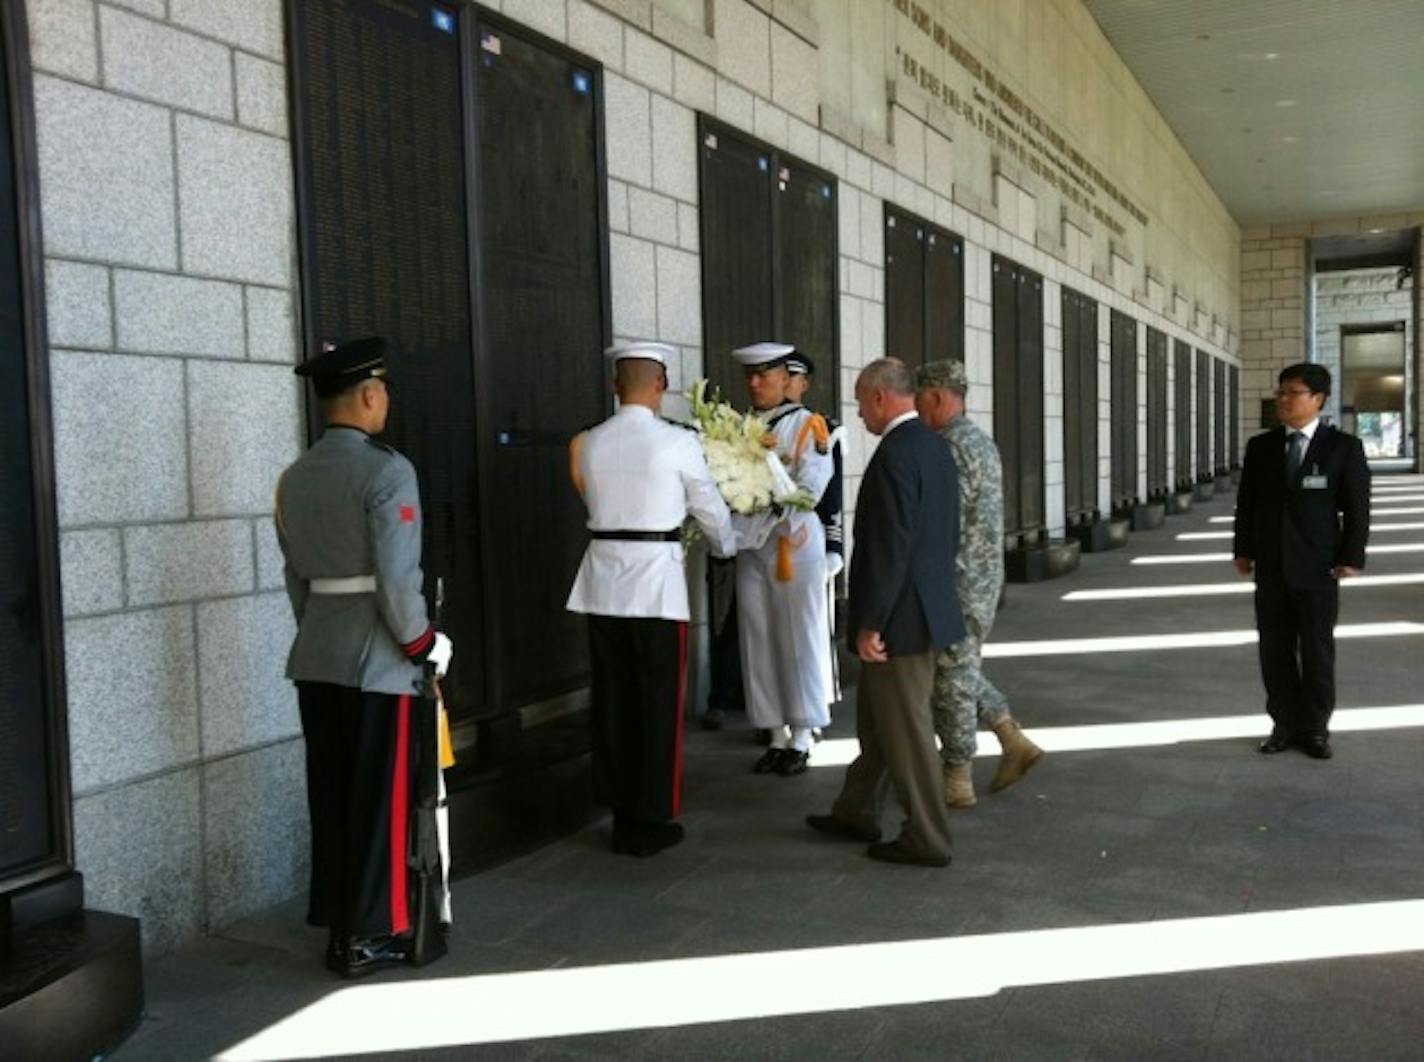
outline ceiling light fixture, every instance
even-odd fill
[[[1293,107],[1297,104],[1297,101],[1293,99],[1282,99],[1276,101],[1276,106],[1284,108]]]

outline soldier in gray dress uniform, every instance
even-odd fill
[[[1002,461],[993,440],[964,413],[968,379],[962,362],[945,360],[927,363],[918,370],[916,405],[922,419],[946,440],[959,471],[960,535],[957,562],[957,588],[968,636],[937,656],[932,702],[936,730],[942,744],[946,801],[954,808],[971,808],[976,802],[970,766],[977,750],[976,720],[994,730],[1004,751],[990,789],[994,793],[1014,783],[1044,755],[1018,728],[1003,694],[985,677],[982,668],[982,646],[991,628],[1004,583]]]
[[[311,380],[327,423],[324,435],[284,472],[277,486],[276,521],[288,592],[298,626],[285,674],[297,684],[306,755],[312,850],[308,922],[330,928],[327,967],[348,978],[407,959],[413,899],[407,864],[408,819],[411,809],[412,699],[421,695],[426,659],[443,675],[453,650],[447,637],[433,629],[422,592],[420,501],[416,473],[409,460],[373,437],[384,429],[389,405],[383,339],[373,337],[340,344],[295,369]]]

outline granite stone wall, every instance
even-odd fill
[[[141,916],[147,952],[153,954],[299,890],[305,879],[303,764],[294,696],[280,675],[292,628],[271,527],[273,487],[278,471],[298,453],[305,435],[292,365],[296,358],[293,186],[285,98],[284,44],[281,0],[33,0],[29,5],[46,272],[77,858],[92,906]]]

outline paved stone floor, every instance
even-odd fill
[[[611,856],[606,823],[457,885],[452,956],[423,971],[395,971],[348,988],[321,970],[322,935],[301,925],[301,903],[287,904],[149,966],[147,1018],[116,1058],[280,1057],[770,1059],[1416,1059],[1424,1056],[1424,646],[1424,585],[1357,586],[1343,592],[1339,684],[1334,761],[1253,753],[1266,727],[1253,643],[1172,648],[1092,642],[1045,646],[1046,640],[1133,638],[1252,630],[1250,593],[1171,596],[1186,584],[1235,584],[1229,562],[1138,564],[1150,558],[1230,551],[1229,540],[1178,540],[1178,534],[1230,531],[1231,494],[1132,538],[1127,549],[1085,557],[1077,573],[1047,584],[1013,588],[993,635],[989,672],[1051,755],[1019,785],[955,816],[955,862],[944,871],[884,866],[804,828],[803,815],[830,807],[854,733],[850,711],[841,712],[810,773],[795,780],[749,774],[756,750],[745,732],[689,733],[684,845],[649,861]],[[1424,551],[1372,554],[1368,576],[1424,572]],[[1158,586],[1147,599],[1077,600],[1074,591]],[[1424,530],[1375,533],[1374,545],[1424,544]],[[1375,505],[1408,495],[1402,478],[1380,477]],[[982,791],[993,771],[992,740],[975,768]],[[1377,514],[1376,524],[1424,521],[1422,516]]]

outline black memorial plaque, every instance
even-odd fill
[[[1136,321],[1119,311],[1112,311],[1110,322],[1110,383],[1111,497],[1114,511],[1131,506],[1137,501],[1138,449],[1137,441],[1138,398],[1137,385],[1137,368],[1138,354]]]
[[[839,340],[836,182],[831,175],[704,115],[699,117],[704,373],[725,399],[744,409],[748,403],[742,373],[729,354],[736,347],[763,339],[791,343],[814,360],[817,372],[803,402],[813,410],[839,415]]]
[[[700,134],[702,280],[704,308],[704,373],[723,398],[745,408],[746,395],[741,373],[729,353],[739,346],[771,335],[774,330],[773,284],[773,196],[769,175],[773,153],[704,121]]]
[[[13,108],[13,70],[0,70],[0,510],[0,702],[0,887],[30,879],[43,867],[66,860],[67,778],[62,763],[64,749],[54,736],[63,730],[64,707],[50,672],[58,639],[53,562],[52,489],[44,402],[47,383],[35,373],[39,366],[25,306],[26,287],[24,233]],[[3,53],[8,67],[13,55],[7,39]],[[6,36],[15,28],[7,11]]]
[[[1212,458],[1212,361],[1207,351],[1197,349],[1195,360],[1195,379],[1196,413],[1195,427],[1196,457],[1195,468],[1198,482],[1214,481]]]
[[[962,237],[886,203],[884,218],[886,352],[916,366],[935,360],[964,360],[964,254]]]
[[[1064,486],[1066,519],[1071,524],[1093,519],[1098,510],[1098,306],[1095,300],[1065,287],[1061,294],[1064,398]]]
[[[586,684],[591,673],[585,620],[564,607],[587,543],[585,506],[568,481],[568,444],[575,434],[608,414],[610,401],[601,349],[605,344],[603,177],[599,164],[598,78],[588,62],[482,19],[478,32],[477,114],[479,290],[481,294],[477,373],[485,455],[481,478],[493,611],[500,618],[491,633],[497,662],[501,703],[510,706],[534,703]]]
[[[1240,453],[1241,434],[1240,417],[1241,406],[1240,383],[1240,369],[1236,366],[1229,366],[1229,393],[1228,404],[1230,469],[1235,470],[1241,468]]]
[[[392,402],[385,439],[414,463],[420,476],[425,535],[423,562],[429,596],[437,576],[445,581],[443,625],[463,651],[449,678],[451,706],[464,710],[485,700],[482,654],[471,651],[483,639],[481,581],[477,552],[477,489],[461,42],[455,9],[364,0],[302,0],[292,6],[305,322],[309,353],[327,342],[376,333],[388,339]]]
[[[926,305],[924,255],[925,227],[886,204],[884,221],[885,297],[886,353],[900,358],[912,367],[925,363],[926,331],[925,309]]]
[[[1044,460],[1043,282],[1041,276],[1010,260],[996,256],[992,260],[994,436],[1000,450],[1004,472],[1005,538],[1022,540],[1022,545],[1041,538],[1046,530],[1044,488]]]
[[[941,227],[926,223],[926,237],[924,253],[925,283],[925,360],[965,360],[965,343],[964,247],[962,237]]]
[[[839,417],[838,293],[837,212],[835,180],[829,175],[786,154],[779,154],[775,198],[779,204],[776,280],[778,319],[777,339],[791,344],[814,360],[817,370],[802,401],[809,409]]]
[[[1192,362],[1190,345],[1181,340],[1174,340],[1173,352],[1174,464],[1175,487],[1179,492],[1192,490],[1194,479],[1192,469],[1192,395],[1191,376]]]
[[[567,444],[573,435],[608,412],[601,348],[607,342],[598,68],[465,5],[363,0],[302,0],[291,8],[307,346],[355,335],[384,334],[391,344],[392,414],[385,438],[413,461],[420,475],[426,534],[424,562],[428,594],[444,579],[443,624],[460,649],[446,687],[456,717],[498,714],[587,683],[587,646],[581,622],[563,608],[586,538],[582,505],[567,481]]]
[[[1227,412],[1227,365],[1218,359],[1212,359],[1214,384],[1213,402],[1214,452],[1215,458],[1214,471],[1217,476],[1229,474],[1230,466],[1227,444],[1228,421]]]
[[[1147,485],[1149,498],[1160,499],[1168,493],[1169,479],[1167,460],[1167,411],[1168,407],[1167,338],[1160,330],[1147,326]]]

